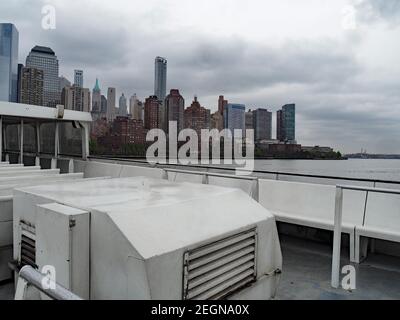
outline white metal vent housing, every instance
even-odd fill
[[[247,231],[216,241],[195,249],[187,251],[184,256],[183,299],[205,300],[210,299],[214,300],[223,298],[252,282],[256,280],[256,263],[257,241],[257,233],[255,228]]]

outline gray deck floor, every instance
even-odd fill
[[[356,283],[356,290],[349,292],[342,289],[334,289],[330,286],[331,266],[331,249],[328,245],[323,245],[310,241],[303,240],[282,236],[281,242],[283,257],[283,270],[276,298],[278,300],[309,300],[313,299],[320,300],[374,299],[400,299],[400,258],[395,258],[379,255],[370,255],[366,261],[356,267],[357,280]],[[0,300],[6,300],[13,299],[14,289],[13,281],[5,284],[0,284]],[[348,264],[348,260],[344,253],[342,261],[342,265]]]
[[[331,268],[331,250],[330,246],[318,244],[314,242],[286,237],[281,237],[281,242],[283,258],[283,269],[281,280],[276,299],[283,300],[307,300],[311,299],[324,300],[374,299],[400,299],[400,258],[396,258],[380,255],[369,255],[368,259],[356,267],[356,290],[349,292],[342,289],[334,289],[330,286]],[[350,263],[344,254],[342,260],[342,266]]]
[[[9,282],[5,283],[1,283],[0,286],[0,300],[12,300],[14,297],[14,283],[12,282]]]

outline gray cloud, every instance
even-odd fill
[[[358,1],[355,6],[358,11],[358,16],[363,20],[369,22],[374,21],[379,19],[383,19],[391,23],[398,24],[400,21],[400,2],[397,0],[363,0],[362,2]]]
[[[329,144],[345,152],[358,151],[362,147],[374,152],[396,152],[400,143],[400,112],[399,108],[400,92],[397,85],[400,81],[400,74],[390,68],[377,72],[360,59],[360,48],[365,37],[359,34],[341,39],[333,37],[315,37],[307,40],[301,35],[277,43],[261,42],[242,35],[204,34],[197,29],[187,27],[172,31],[165,27],[171,17],[165,8],[140,12],[133,8],[121,7],[120,10],[129,11],[129,19],[99,2],[85,1],[55,2],[57,6],[57,30],[45,31],[40,28],[40,8],[45,1],[18,0],[0,3],[0,20],[15,22],[20,32],[20,59],[22,63],[32,46],[38,44],[53,47],[60,61],[60,73],[72,77],[73,68],[82,68],[85,73],[85,86],[92,88],[98,76],[104,94],[109,86],[117,87],[118,93],[124,92],[128,96],[136,92],[142,100],[153,92],[154,57],[160,55],[168,58],[168,88],[179,88],[189,106],[194,94],[198,95],[201,103],[210,109],[216,110],[218,94],[224,94],[231,101],[244,103],[249,107],[267,107],[274,111],[287,102],[296,102],[298,115],[297,134],[299,141],[304,144]],[[392,24],[398,21],[399,2],[388,0],[377,1],[369,0],[358,5],[357,9],[364,19],[385,19]]]

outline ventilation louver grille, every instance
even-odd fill
[[[19,262],[21,266],[28,265],[33,266],[31,267],[37,268],[36,261],[36,242],[35,231],[34,227],[25,223],[22,221],[20,222],[21,232],[20,255],[20,260]]]
[[[186,252],[184,258],[184,278],[183,299],[205,300],[210,299],[214,300],[223,298],[251,282],[256,279],[256,252],[257,242],[256,229],[252,230],[235,235]]]

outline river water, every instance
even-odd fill
[[[366,159],[351,159],[347,160],[255,160],[255,170],[276,171],[290,173],[298,173],[319,175],[347,177],[352,178],[360,178],[384,180],[400,181],[400,160]]]

